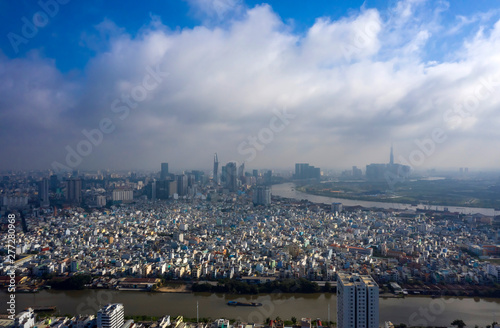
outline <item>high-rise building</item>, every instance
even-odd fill
[[[151,194],[150,198],[153,202],[154,201],[157,199],[156,190],[156,180],[153,180],[151,183]]]
[[[303,179],[315,179],[319,180],[321,178],[321,174],[320,169],[310,165],[307,163],[296,163],[295,166],[295,173],[294,178],[302,180]]]
[[[191,174],[194,176],[195,182],[202,184],[203,184],[204,180],[204,172],[199,170],[192,170]]]
[[[102,195],[100,195],[96,197],[96,205],[97,207],[101,207],[106,206],[106,196]]]
[[[264,174],[263,179],[264,177],[264,183],[267,184],[271,184],[272,182],[272,172],[271,170],[267,170]]]
[[[39,182],[38,189],[38,193],[41,207],[48,207],[50,206],[49,195],[49,179],[45,178],[43,180]]]
[[[109,304],[100,309],[97,314],[97,328],[119,328],[123,325],[124,321],[124,308],[123,304],[119,303],[115,303],[113,304]]]
[[[187,195],[188,183],[188,179],[187,175],[183,174],[182,175],[178,175],[176,176],[177,186],[177,193],[179,196],[183,196]]]
[[[356,167],[358,166],[353,166],[352,169],[352,176],[355,178],[361,178],[362,176],[362,170],[358,168]]]
[[[50,191],[51,191],[55,193],[59,187],[59,180],[57,176],[58,175],[51,175],[50,178],[50,187],[49,185]]]
[[[238,176],[241,180],[242,179],[244,178],[245,170],[245,164],[243,163],[239,166],[238,171]]]
[[[397,179],[401,179],[406,178],[409,176],[411,170],[410,166],[394,163],[393,147],[391,145],[390,155],[390,159],[388,164],[377,164],[373,163],[366,166],[366,179],[374,181],[378,180],[380,181],[384,180],[389,181],[397,181]]]
[[[271,204],[271,190],[269,186],[259,186],[254,189],[253,194],[253,201],[254,205],[262,205],[266,206]]]
[[[379,287],[372,277],[363,275],[339,273],[337,281],[337,328],[379,328]]]
[[[226,164],[225,169],[226,176],[225,178],[225,182],[226,188],[227,188],[232,192],[236,191],[238,187],[237,180],[237,164],[234,162],[230,162]]]
[[[161,167],[160,180],[166,180],[169,176],[169,172],[168,163],[161,163]]]
[[[124,189],[121,188],[113,190],[112,194],[112,198],[113,202],[128,202],[133,201],[133,195],[134,197],[133,190],[129,189]]]
[[[216,152],[214,156],[213,173],[213,181],[216,186],[219,182],[218,171],[218,165],[219,165],[217,153]]]
[[[66,200],[71,203],[78,204],[80,204],[82,200],[82,180],[78,178],[72,178],[67,180],[66,181]]]
[[[342,203],[338,202],[333,202],[331,205],[331,212],[334,213],[338,212],[338,213],[342,212]]]
[[[156,181],[151,183],[151,192],[149,192],[149,186],[148,189],[148,197],[152,200],[160,199],[161,200],[166,200],[172,197],[176,192],[177,194],[177,181],[167,180],[163,180],[165,181]]]

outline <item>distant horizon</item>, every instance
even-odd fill
[[[434,170],[435,173],[452,174],[454,173],[459,174],[460,169],[468,169],[468,174],[492,173],[496,173],[500,174],[500,168],[458,167],[445,167],[423,168],[412,170],[412,174],[424,174]],[[97,168],[83,169],[85,168],[74,169],[82,173],[96,173],[101,170],[101,174],[109,170],[110,172],[117,173],[158,173],[161,171],[160,167],[156,168],[133,168],[123,169],[101,168]],[[261,173],[268,170],[278,173],[295,173],[295,162],[293,166],[287,167],[264,167],[260,168],[254,167],[249,167],[245,166],[245,171],[250,173],[254,170],[257,170]],[[63,174],[72,173],[72,171],[56,172],[48,168],[44,169],[1,169],[0,174],[11,172],[15,173],[20,172],[35,172],[40,173],[52,171],[55,174]],[[183,172],[197,171],[202,171],[211,175],[212,171],[212,168],[203,168],[197,167],[181,169],[183,168],[169,167],[169,173],[176,174],[180,174]],[[340,174],[343,172],[352,170],[352,166],[348,167],[319,167],[323,175],[329,172]],[[352,165],[362,170],[364,176],[366,172],[366,165],[361,166],[357,165]],[[223,166],[228,163],[222,162],[218,163]],[[307,163],[309,164],[318,167],[318,166],[313,163]],[[371,164],[386,164],[384,163],[368,163]]]

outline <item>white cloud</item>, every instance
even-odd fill
[[[106,32],[107,43],[88,64],[81,80],[77,81],[58,72],[50,61],[34,58],[11,60],[1,58],[0,75],[1,115],[10,119],[13,125],[27,121],[36,131],[41,128],[65,131],[65,137],[54,141],[40,165],[48,165],[64,156],[64,145],[78,143],[83,128],[90,129],[97,126],[100,119],[110,117],[117,128],[86,160],[81,167],[106,167],[112,164],[125,168],[143,167],[155,168],[159,162],[168,160],[172,167],[209,168],[213,152],[218,152],[222,161],[246,159],[236,150],[239,144],[268,126],[274,108],[286,108],[297,117],[263,149],[249,167],[290,167],[294,162],[305,161],[324,167],[357,165],[361,167],[368,162],[385,160],[391,139],[401,155],[414,150],[414,140],[424,138],[435,128],[443,128],[449,135],[448,140],[426,161],[425,165],[495,166],[500,157],[463,156],[488,151],[500,136],[497,130],[500,99],[498,90],[481,101],[471,116],[458,123],[444,120],[444,113],[473,95],[481,79],[493,75],[500,76],[500,23],[464,40],[461,47],[449,55],[457,61],[436,60],[427,63],[424,55],[440,27],[436,16],[427,21],[418,9],[427,4],[420,1],[402,1],[394,10],[401,16],[397,19],[370,9],[340,20],[321,17],[303,34],[297,34],[266,5],[247,8],[235,1],[191,1],[192,6],[212,19],[211,24],[175,31],[167,29],[158,17],[153,17],[153,26],[145,26],[137,36],[128,35],[108,21],[100,25]],[[123,121],[110,109],[113,101],[127,95],[144,80],[148,67],[158,66],[168,74]],[[212,23],[214,17],[224,21],[222,27]],[[38,144],[24,140],[31,150]],[[54,135],[44,129],[44,135],[54,139]],[[62,124],[72,128],[70,132],[60,128]],[[492,131],[490,136],[483,136],[481,131]]]

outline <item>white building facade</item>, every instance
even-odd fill
[[[113,304],[109,304],[100,309],[97,314],[97,328],[119,328],[123,325],[124,321],[124,308],[123,304],[119,303],[115,303]]]
[[[379,288],[377,284],[371,276],[354,275],[339,273],[337,281],[337,328],[379,328]]]

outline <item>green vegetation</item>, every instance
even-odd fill
[[[91,275],[77,275],[67,278],[60,279],[56,278],[52,278],[48,283],[53,289],[70,290],[79,290],[84,289],[85,285],[91,283],[92,279]]]
[[[320,288],[317,283],[302,278],[300,279],[287,279],[278,281],[268,282],[261,284],[248,284],[248,283],[233,279],[227,279],[219,281],[216,286],[206,283],[201,284],[197,283],[193,284],[192,289],[193,292],[209,292],[220,293],[243,294],[275,293],[307,293],[330,292],[336,292],[336,288],[331,286],[328,282],[324,287]]]
[[[458,179],[442,179],[440,180],[406,180],[401,183],[396,184],[392,190],[386,181],[343,181],[313,184],[297,187],[296,189],[303,192],[316,195],[357,200],[415,204],[413,203],[419,203],[430,205],[461,206],[473,207],[500,208],[500,200],[497,196],[500,191],[500,182],[494,182],[490,179],[462,180]]]

